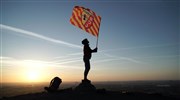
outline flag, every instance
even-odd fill
[[[73,9],[72,15],[70,19],[70,23],[74,25],[91,34],[94,36],[98,37],[100,25],[101,19],[101,17],[96,14],[96,13],[91,10],[90,9],[78,6],[75,6]]]

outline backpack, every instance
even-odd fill
[[[49,87],[56,90],[58,89],[60,84],[61,84],[62,80],[58,77],[56,77],[52,79]]]
[[[56,92],[58,90],[59,86],[62,82],[62,80],[58,77],[54,77],[51,81],[49,87],[45,87],[43,88],[49,92]]]

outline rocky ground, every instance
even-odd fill
[[[108,91],[105,89],[96,89],[96,87],[90,83],[92,82],[88,80],[89,81],[82,80],[82,81],[75,89],[71,88],[62,89],[52,93],[53,92],[44,92],[28,94],[16,96],[10,97],[4,97],[0,99],[1,100],[179,100],[179,98],[175,98],[170,96],[166,96],[159,94],[156,93],[152,94],[145,93],[139,92],[134,92],[116,91]]]

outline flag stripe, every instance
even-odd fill
[[[98,34],[98,27],[96,23],[95,19],[94,17],[94,22],[93,27],[94,25],[95,29],[97,32]]]
[[[75,8],[79,11],[80,11],[81,14],[83,11],[83,9],[84,8],[80,7]],[[81,16],[81,15],[80,14],[80,16]]]
[[[82,28],[78,21],[77,17],[74,15],[73,16],[74,21],[78,24],[75,24],[80,28]]]
[[[95,35],[96,37],[96,33],[94,29],[90,28],[91,32],[92,30],[92,35]],[[92,25],[91,27],[93,27]]]
[[[80,20],[79,18],[80,22],[82,19],[81,18],[82,14],[81,14],[83,11],[83,9],[79,7],[78,6],[77,11],[79,12],[79,16]],[[90,28],[91,29],[86,29],[85,27],[85,29],[87,32],[93,34],[91,35],[95,35],[92,29]],[[81,21],[81,24],[84,28],[84,24],[83,26]]]
[[[94,14],[95,18],[94,16],[94,21],[95,27],[97,31],[97,35],[99,31],[99,26],[101,25],[98,24],[99,22],[97,18],[98,16],[92,11],[90,11]]]
[[[95,17],[95,21],[98,28],[99,26],[99,24],[97,24],[101,22],[98,20],[99,15],[98,17],[92,10],[91,12],[91,14],[92,12]]]
[[[73,9],[72,15],[70,19],[71,24],[72,24],[91,34],[94,36],[98,37],[99,30],[101,19],[101,17],[97,15],[96,14],[96,13],[91,10],[90,9],[78,6],[75,6]],[[92,17],[93,19],[93,20],[91,19]],[[84,19],[85,18],[87,19]]]
[[[98,34],[98,27],[95,21],[94,20],[94,25],[92,25],[96,28],[95,29],[97,32]]]
[[[82,29],[86,31],[86,29],[82,24],[80,20],[81,20],[80,16],[78,16],[78,12],[73,11],[75,12],[73,12],[74,14],[77,18],[77,20],[79,24],[82,28]]]
[[[90,11],[94,16],[94,25],[93,23],[92,27],[95,32],[94,33],[95,36],[99,36],[97,35],[98,33],[98,27],[96,21],[96,17],[97,17],[95,13],[94,12],[90,10]]]
[[[90,32],[82,25],[81,18],[81,12],[80,11],[82,10],[78,10],[76,9],[75,8],[74,13],[77,13],[75,14],[78,18],[78,22],[82,28],[84,30],[88,32]]]
[[[71,22],[73,25],[78,26],[78,25],[74,18],[73,19],[72,17]]]
[[[92,30],[93,29],[89,28],[90,33],[95,36],[95,35]]]
[[[84,26],[81,21],[82,20],[81,17],[81,13],[78,9],[77,11],[78,15],[77,13],[78,21],[83,29],[84,30],[89,32]]]
[[[101,19],[101,17],[99,16],[97,18],[100,25]]]
[[[98,15],[99,24],[98,33],[100,29],[101,20],[101,17],[99,16]]]
[[[95,34],[98,34],[98,31],[96,30],[94,25],[91,26]]]
[[[98,25],[95,27],[98,27],[97,30],[99,33],[100,22],[97,22],[95,21],[96,24],[94,25]]]
[[[98,22],[97,18],[96,16],[94,21],[97,28],[99,27],[99,20]]]

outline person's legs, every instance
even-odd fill
[[[84,61],[85,65],[84,78],[84,80],[87,80],[87,76],[90,69],[90,63],[89,59],[85,59]]]

